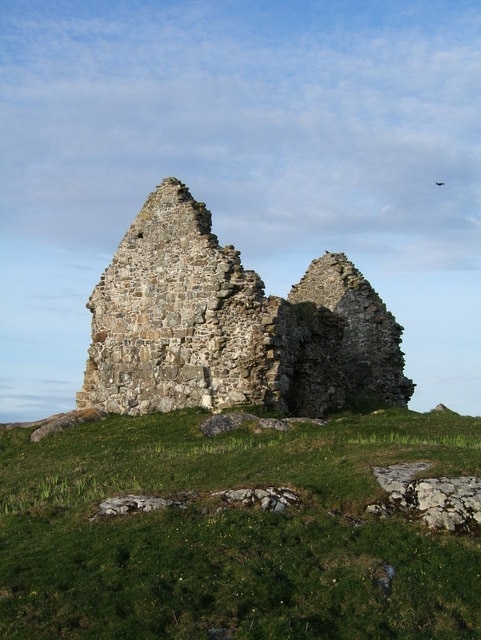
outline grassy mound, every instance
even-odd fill
[[[255,431],[249,423],[240,429],[212,438],[203,437],[198,427],[208,416],[200,411],[183,411],[137,418],[112,416],[53,435],[31,444],[29,428],[0,432],[0,637],[7,639],[193,639],[214,637],[212,629],[228,629],[233,639],[481,638],[481,550],[478,537],[429,532],[421,522],[401,514],[382,520],[364,513],[365,507],[383,496],[370,467],[420,460],[433,462],[429,475],[481,475],[481,420],[447,412],[422,414],[396,409],[372,413],[334,415],[327,425],[294,424],[289,432]],[[302,504],[273,514],[256,508],[219,508],[209,497],[211,491],[233,488],[289,486],[302,497]],[[166,497],[194,491],[198,497],[185,509],[164,508],[158,511],[111,518],[93,518],[101,501],[113,495],[146,493]],[[374,579],[383,561],[396,568],[389,597]]]

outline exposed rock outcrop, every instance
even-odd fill
[[[31,427],[37,427],[32,433],[30,438],[32,442],[38,442],[46,436],[80,424],[98,421],[106,415],[105,412],[97,408],[86,408],[82,409],[74,410],[65,413],[57,414],[36,422],[27,425]]]
[[[200,430],[205,436],[210,437],[236,429],[240,428],[244,423],[253,423],[255,431],[259,432],[264,429],[273,429],[279,431],[289,431],[289,424],[287,420],[283,420],[272,418],[260,418],[253,414],[238,412],[233,413],[214,415],[200,425]]]
[[[401,329],[364,280],[354,287],[360,275],[339,258],[331,258],[318,275],[312,267],[287,301],[277,297],[265,297],[261,279],[255,272],[244,269],[234,246],[221,247],[211,231],[211,213],[191,196],[187,188],[175,178],[167,178],[148,198],[123,239],[113,259],[86,304],[92,313],[92,338],[82,390],[77,394],[77,408],[99,407],[108,412],[136,415],[191,406],[201,406],[215,410],[238,405],[268,405],[297,416],[321,417],[330,406],[343,406],[346,390],[367,391],[382,403],[405,405],[413,385],[402,376],[403,359],[399,346]],[[352,274],[338,276],[340,262],[346,274],[351,268]],[[330,297],[318,292],[332,290]],[[316,277],[326,280],[316,284]]]
[[[428,478],[415,479],[414,476],[429,469],[430,463],[408,463],[374,468],[373,471],[380,485],[389,495],[387,503],[382,505],[371,505],[367,508],[368,512],[386,515],[394,509],[416,512],[430,528],[461,532],[479,532],[481,528],[481,478],[472,476]]]
[[[125,515],[137,512],[148,512],[169,507],[173,507],[185,509],[187,505],[187,499],[180,499],[164,498],[151,495],[136,495],[131,494],[124,496],[115,496],[107,499],[100,503],[99,508],[98,515],[103,516],[112,516]]]
[[[264,488],[252,488],[230,489],[210,493],[208,497],[219,500],[216,510],[227,508],[231,506],[258,507],[265,511],[281,513],[288,507],[300,504],[300,498],[298,494],[288,487],[268,487]],[[115,496],[107,499],[100,503],[97,516],[114,516],[125,515],[137,512],[148,512],[159,509],[171,507],[184,509],[200,496],[194,492],[188,492],[180,496],[164,498],[151,495],[137,495]]]

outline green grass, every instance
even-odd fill
[[[198,427],[207,414],[193,410],[137,418],[112,416],[96,423],[81,425],[31,444],[29,430],[0,431],[0,637],[7,639],[205,639],[209,628],[229,627],[235,639],[481,638],[481,550],[479,537],[430,532],[418,520],[400,514],[384,520],[363,514],[366,506],[383,496],[370,467],[417,460],[434,463],[426,475],[481,475],[481,420],[448,413],[421,414],[392,408],[381,412],[335,414],[327,425],[297,424],[288,432],[265,431],[257,435],[249,426],[211,439],[201,435]],[[221,489],[268,485],[292,487],[302,496],[302,504],[277,515],[240,507],[219,511],[207,492]],[[171,509],[110,519],[91,519],[102,499],[125,493],[152,493],[166,497],[186,490],[200,493],[186,510]],[[373,570],[384,560],[397,568],[391,597],[386,598],[372,581]]]

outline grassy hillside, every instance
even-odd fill
[[[337,414],[326,425],[298,424],[288,432],[264,431],[256,434],[250,426],[211,439],[201,435],[198,426],[208,416],[197,410],[136,418],[113,416],[96,423],[81,425],[32,444],[28,428],[0,432],[0,638],[11,639],[208,639],[210,629],[229,629],[233,639],[481,638],[481,550],[479,537],[430,532],[419,521],[401,514],[385,519],[364,515],[364,508],[384,495],[372,475],[371,466],[421,460],[435,463],[427,475],[481,475],[481,420],[445,412],[424,414],[396,409],[370,414]],[[302,496],[302,504],[275,515],[258,509],[232,508],[220,510],[208,491],[232,488],[288,486]],[[100,502],[112,495],[150,493],[167,497],[197,491],[197,498],[184,510],[173,508],[115,518],[93,518]],[[397,570],[389,598],[372,582],[377,566],[386,561]]]

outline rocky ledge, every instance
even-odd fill
[[[32,442],[37,442],[49,435],[84,423],[97,421],[105,417],[106,413],[102,410],[97,408],[85,408],[52,415],[46,418],[31,422],[21,422],[0,424],[0,429],[10,430],[16,428],[34,428],[30,438]]]
[[[282,487],[276,488],[272,487],[268,487],[264,489],[248,489],[226,490],[212,493],[213,498],[219,496],[225,504],[230,505],[234,503],[240,503],[246,506],[259,506],[264,510],[279,513],[285,510],[288,506],[298,504],[300,500],[299,496],[288,487]]]
[[[123,496],[116,496],[108,498],[99,505],[99,510],[97,515],[104,516],[111,516],[124,515],[135,512],[148,512],[162,508],[171,507],[186,508],[188,500],[188,495],[180,499],[163,498],[151,495],[129,495]]]
[[[300,504],[300,498],[298,494],[288,487],[267,487],[265,488],[252,488],[230,489],[209,493],[208,497],[218,499],[219,503],[215,510],[220,510],[237,505],[247,507],[259,507],[263,510],[281,514],[289,506]],[[191,503],[200,497],[196,492],[187,492],[177,496],[166,498],[150,495],[136,495],[116,496],[108,498],[100,504],[98,512],[94,518],[98,516],[117,516],[137,512],[146,512],[169,507],[184,509]]]
[[[242,412],[232,412],[230,413],[213,415],[200,425],[200,430],[206,437],[211,437],[233,430],[238,429],[249,423],[254,424],[254,430],[258,433],[265,429],[271,429],[279,431],[288,431],[291,424],[297,423],[308,422],[320,425],[324,425],[328,422],[323,419],[304,418],[300,417],[279,419],[275,418],[261,418],[253,414]]]
[[[481,528],[481,478],[471,476],[428,478],[414,478],[420,473],[426,472],[432,465],[425,462],[396,464],[386,467],[376,467],[372,470],[380,485],[388,494],[387,502],[368,506],[366,511],[386,517],[397,510],[415,512],[432,529],[445,529],[452,532],[479,532]]]

